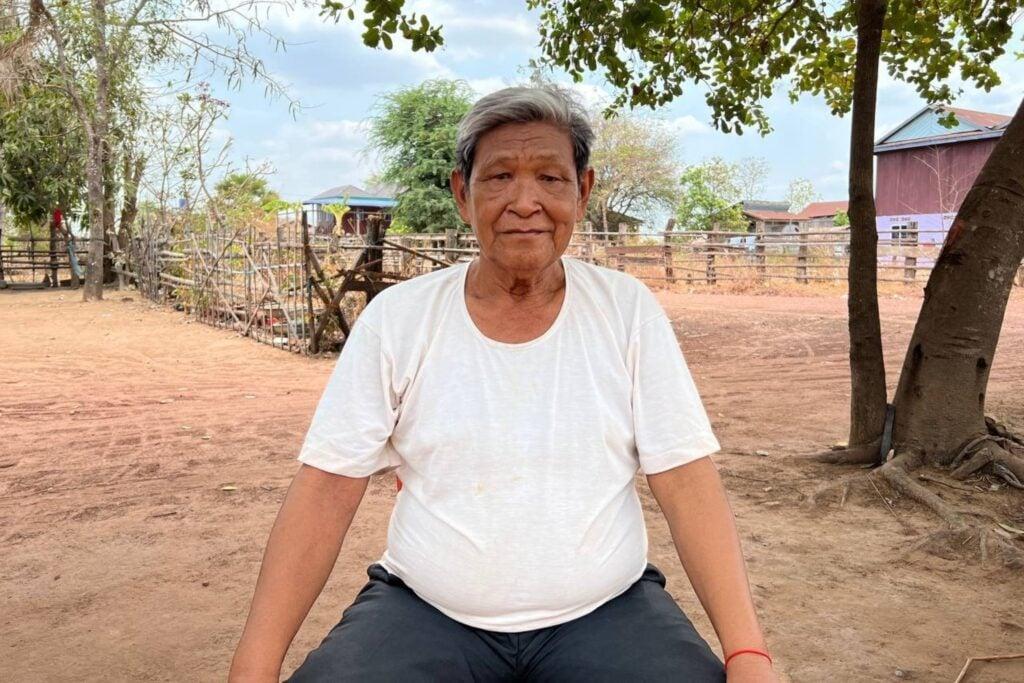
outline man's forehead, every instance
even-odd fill
[[[568,164],[573,164],[573,156],[571,147],[567,142],[564,146],[546,137],[525,136],[505,139],[489,144],[480,146],[477,151],[478,163],[484,164],[499,163],[509,161],[547,161]]]
[[[495,128],[482,136],[477,146],[477,151],[489,159],[522,156],[527,155],[531,157],[548,156],[554,159],[560,159],[567,154],[572,158],[572,145],[568,132],[556,126],[543,122],[529,122],[531,123],[508,124]]]

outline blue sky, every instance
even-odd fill
[[[247,83],[237,90],[218,89],[217,95],[231,102],[230,118],[221,125],[220,136],[232,139],[231,155],[238,166],[268,162],[276,171],[269,181],[288,200],[302,200],[339,184],[361,184],[379,167],[376,157],[366,150],[366,121],[381,93],[437,77],[464,79],[480,95],[522,80],[528,59],[538,56],[535,14],[526,11],[523,0],[462,0],[425,0],[407,3],[411,9],[426,12],[433,22],[443,24],[444,47],[432,53],[414,53],[400,40],[392,51],[373,50],[361,45],[359,23],[325,21],[318,16],[318,5],[297,7],[287,14],[275,10],[269,22],[273,31],[290,44],[283,53],[254,39],[251,44],[271,71],[305,107],[293,119],[285,102],[265,100],[261,86]],[[845,199],[849,118],[834,118],[820,99],[806,97],[792,105],[784,92],[778,92],[766,106],[775,131],[765,138],[749,131],[741,136],[721,134],[710,127],[710,114],[699,90],[693,87],[674,103],[655,112],[636,112],[660,120],[674,132],[678,143],[676,154],[681,164],[696,163],[714,154],[732,160],[754,155],[768,159],[771,169],[764,198],[782,199],[792,178],[810,178],[823,199]],[[990,93],[969,89],[956,102],[961,107],[1012,114],[1024,93],[1024,62],[1008,55],[997,64],[1004,83]],[[877,138],[915,112],[922,104],[909,87],[883,75],[879,93]],[[598,75],[575,87],[585,102],[596,103],[609,94]],[[1021,48],[1021,33],[1018,29],[1010,53]]]

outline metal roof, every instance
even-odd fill
[[[305,204],[316,204],[320,205],[334,203],[343,203],[350,207],[379,207],[388,208],[393,207],[397,204],[394,189],[383,186],[365,189],[352,185],[341,185],[324,191],[314,197],[303,202]]]
[[[787,202],[744,202],[743,214],[759,220],[773,221],[796,222],[818,218],[835,216],[839,211],[846,211],[848,207],[848,201],[844,200],[813,202],[809,204],[799,213],[790,213],[786,210],[768,209],[755,209],[745,208],[749,205],[757,205],[788,206]]]
[[[878,153],[927,146],[950,144],[967,141],[1000,137],[1011,117],[1005,115],[937,105],[929,105],[924,107],[877,141],[873,152]],[[939,120],[948,112],[954,113],[957,121],[955,127],[949,128],[942,125]]]

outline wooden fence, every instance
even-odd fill
[[[75,238],[69,249],[68,239],[62,236],[52,240],[48,237],[24,237],[7,235],[0,242],[0,288],[31,289],[66,286],[75,287],[84,276],[84,269],[88,259],[89,238]],[[77,272],[72,266],[72,254],[78,265]]]
[[[169,303],[208,324],[229,328],[264,343],[301,353],[313,353],[340,348],[361,308],[383,289],[398,282],[472,258],[479,252],[475,235],[451,231],[441,234],[384,234],[381,217],[369,217],[366,235],[338,235],[323,229],[323,216],[311,211],[282,214],[271,228],[225,226],[210,221],[172,228],[160,220],[141,219],[131,244],[129,264],[139,289],[153,300]],[[655,234],[602,233],[584,230],[575,233],[565,253],[581,260],[630,273],[653,284],[716,285],[732,281],[813,283],[824,282],[845,283],[849,257],[848,233],[842,230],[795,234],[675,233],[670,222],[665,231]],[[878,241],[878,280],[922,287],[942,245],[923,240],[915,244]]]

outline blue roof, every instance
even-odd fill
[[[1001,137],[1010,117],[1003,115],[942,106],[932,104],[924,107],[876,142],[874,148],[875,153],[911,148],[983,139]],[[948,113],[954,113],[956,124],[951,128],[944,127],[939,121]]]
[[[397,205],[397,201],[392,198],[378,197],[338,196],[319,196],[302,202],[305,204],[311,204],[322,205],[335,203],[340,204],[345,204],[351,208],[366,207],[372,207],[391,208]]]
[[[344,185],[331,188],[302,203],[307,204],[314,204],[321,205],[335,203],[343,203],[350,207],[375,207],[388,208],[396,206],[397,202],[394,197],[394,193],[388,188],[374,188],[368,190],[352,185]]]

